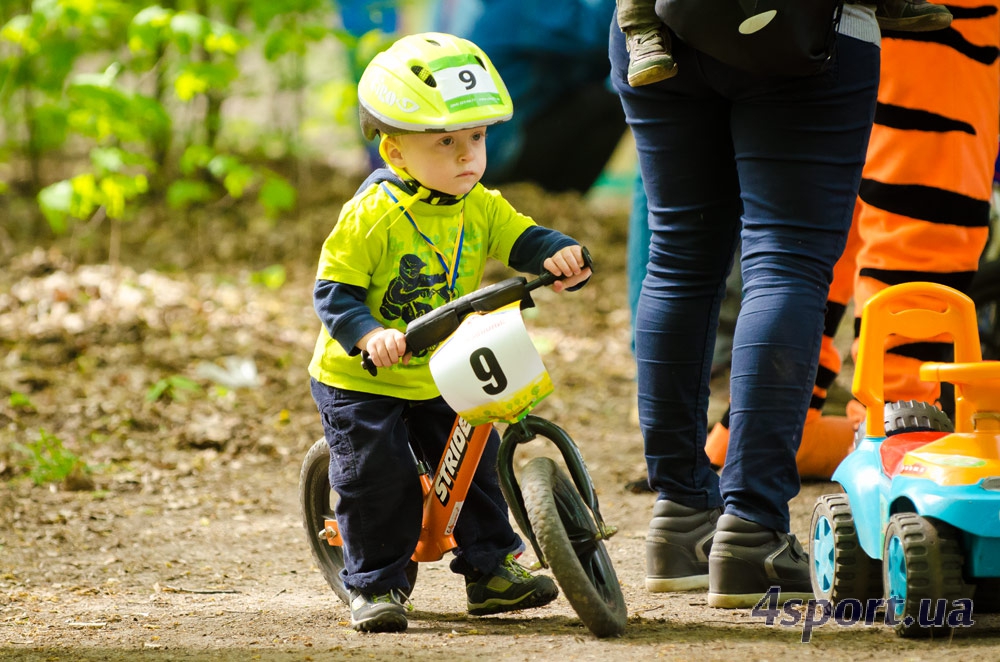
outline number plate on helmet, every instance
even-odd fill
[[[493,421],[512,422],[522,419],[536,404],[553,391],[551,379],[524,325],[518,302],[490,313],[470,315],[449,338],[441,344],[430,359],[431,373],[445,401],[470,424],[477,425]]]
[[[502,99],[496,86],[488,71],[473,57],[469,55],[439,59],[429,63],[441,94],[450,111],[455,112],[468,108],[502,103]]]

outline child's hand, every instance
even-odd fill
[[[577,245],[562,248],[556,253],[544,261],[543,267],[552,274],[559,276],[563,276],[567,278],[555,282],[552,287],[555,292],[559,292],[576,285],[588,279],[591,275],[591,269],[585,266],[581,247]]]
[[[376,367],[389,367],[401,360],[404,365],[408,363],[411,355],[406,352],[406,344],[404,334],[398,330],[382,328],[366,334],[358,343],[358,347],[368,352],[371,360]]]

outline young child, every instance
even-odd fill
[[[628,83],[634,87],[654,83],[673,77],[678,71],[671,50],[671,41],[667,30],[655,12],[655,0],[617,0],[617,15],[619,27],[625,34],[629,57],[627,76]],[[953,17],[945,6],[922,0],[876,0],[876,18],[881,29],[889,30],[919,32],[943,29],[949,26]]]
[[[410,355],[403,336],[408,321],[480,286],[488,257],[524,272],[548,271],[567,278],[552,285],[556,292],[582,284],[590,276],[579,245],[566,235],[537,225],[517,211],[496,191],[486,189],[479,183],[485,169],[486,126],[510,119],[513,106],[505,85],[484,52],[469,41],[439,32],[405,36],[374,58],[361,77],[358,90],[362,129],[368,139],[380,138],[380,152],[388,167],[374,171],[346,205],[322,249],[313,299],[322,326],[310,366],[311,386],[331,451],[330,484],[340,497],[335,512],[344,544],[344,582],[349,591],[352,627],[363,632],[403,631],[408,627],[404,604],[410,589],[405,572],[421,530],[421,486],[408,442],[433,466],[441,456],[456,415],[440,396],[428,369],[429,354]],[[541,606],[554,600],[559,591],[550,577],[530,575],[514,558],[525,546],[510,524],[495,468],[499,437],[494,430],[453,533],[458,544],[450,569],[465,576],[469,614],[483,615]],[[374,377],[361,366],[360,351],[366,350],[379,370]]]

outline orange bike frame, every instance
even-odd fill
[[[433,479],[424,471],[419,476],[423,493],[423,516],[421,533],[412,560],[419,562],[438,561],[445,553],[457,547],[453,532],[477,468],[483,454],[493,426],[489,423],[473,427],[459,416],[456,420],[449,437],[448,445],[441,458]],[[342,537],[336,534],[339,530],[335,520],[326,520],[327,541],[332,546],[342,546]]]

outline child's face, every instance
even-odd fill
[[[486,166],[486,153],[485,149],[486,133],[485,126],[443,133],[405,134],[391,137],[388,142],[386,153],[392,165],[405,170],[425,187],[456,196],[462,196],[468,193],[482,177]]]

